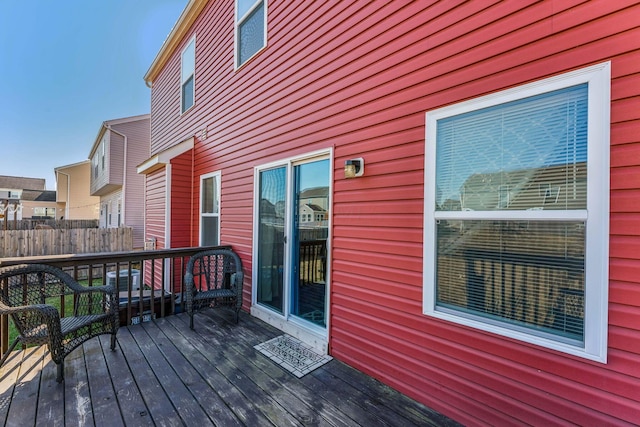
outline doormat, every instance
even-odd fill
[[[291,373],[300,378],[331,360],[332,356],[319,354],[311,347],[303,343],[299,340],[291,336],[285,334],[277,337],[255,346],[254,348]]]

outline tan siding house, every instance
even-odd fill
[[[34,217],[43,218],[47,217],[54,218],[56,214],[55,192],[51,191],[46,191],[45,179],[41,178],[37,178],[6,176],[0,176],[0,221],[7,220],[17,220],[26,219]]]
[[[88,219],[98,219],[99,215],[99,207],[100,197],[90,195],[90,184],[91,162],[88,160],[55,168],[57,197],[56,199],[57,207],[57,219],[63,218],[71,220]]]
[[[150,150],[150,114],[142,115],[106,121],[102,124],[89,155],[91,165],[90,182],[90,195],[100,197],[99,223],[101,227],[112,227],[127,226],[133,228],[134,248],[142,248],[144,236],[144,177],[137,174],[137,166],[148,158]]]

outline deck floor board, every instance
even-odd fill
[[[349,426],[456,426],[454,422],[339,361],[333,360],[299,379],[256,351],[253,346],[282,334],[282,332],[242,312],[239,324],[229,321],[229,317],[210,309],[195,316],[195,331],[189,329],[188,318],[182,314],[119,329],[117,351],[110,351],[108,335],[88,341],[69,355],[65,363],[65,383],[55,383],[56,368],[44,347],[16,351],[0,370],[0,424],[27,426],[205,426],[279,426],[283,425],[344,427]]]

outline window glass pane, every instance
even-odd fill
[[[256,2],[256,0],[237,0],[237,19],[240,20],[250,9]]]
[[[469,210],[476,211],[546,209],[586,209],[587,113],[588,84],[580,85],[439,120],[437,127],[436,210]]]
[[[217,185],[215,176],[202,180],[202,205],[201,209],[202,213],[218,213],[218,204]]]
[[[493,321],[513,327],[583,342],[584,329],[585,223],[576,221],[556,222],[542,221],[440,220],[437,224],[437,254],[436,301],[437,307],[454,309],[458,314],[479,316],[489,323]]]
[[[194,74],[195,68],[195,40],[194,38],[185,49],[182,54],[181,75],[181,82],[183,83]]]
[[[182,87],[182,112],[184,112],[192,106],[194,102],[193,83],[193,76],[186,81]]]
[[[264,4],[262,4],[254,10],[238,27],[238,60],[240,65],[247,61],[248,59],[264,46]]]
[[[214,246],[219,244],[218,227],[218,216],[203,216],[202,219],[201,246]]]
[[[258,249],[257,266],[258,270],[257,297],[258,302],[280,313],[284,311],[284,276],[285,254],[284,250],[285,242],[285,209],[287,202],[287,167],[280,167],[276,169],[261,171],[259,178],[259,196],[260,200],[258,215],[259,226],[258,233]]]

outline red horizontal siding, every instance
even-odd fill
[[[240,253],[247,275],[244,298],[245,308],[250,306],[254,166],[316,150],[334,148],[331,274],[331,354],[466,424],[557,424],[606,425],[640,420],[639,372],[640,350],[640,263],[636,239],[640,232],[640,26],[640,5],[633,1],[588,1],[502,2],[498,1],[398,2],[291,2],[269,1],[268,47],[239,70],[233,69],[233,4],[210,2],[183,43],[196,34],[196,102],[192,111],[179,115],[179,48],[152,86],[152,149],[154,153],[207,129],[207,139],[197,139],[193,153],[191,238],[197,238],[199,175],[215,171],[222,172],[221,239]],[[422,316],[422,276],[425,112],[435,108],[604,61],[612,61],[610,322],[608,364],[600,364]],[[365,157],[365,176],[354,180],[343,180],[342,163],[352,157]]]
[[[146,176],[145,207],[145,238],[156,238],[156,248],[164,248],[165,232],[166,192],[165,169],[161,169]]]
[[[171,160],[171,229],[170,233],[171,237],[170,247],[175,248],[197,246],[199,242],[197,236],[193,236],[194,228],[192,220],[192,205],[194,200],[193,187],[193,171],[192,167],[193,161],[193,152],[190,150]]]

